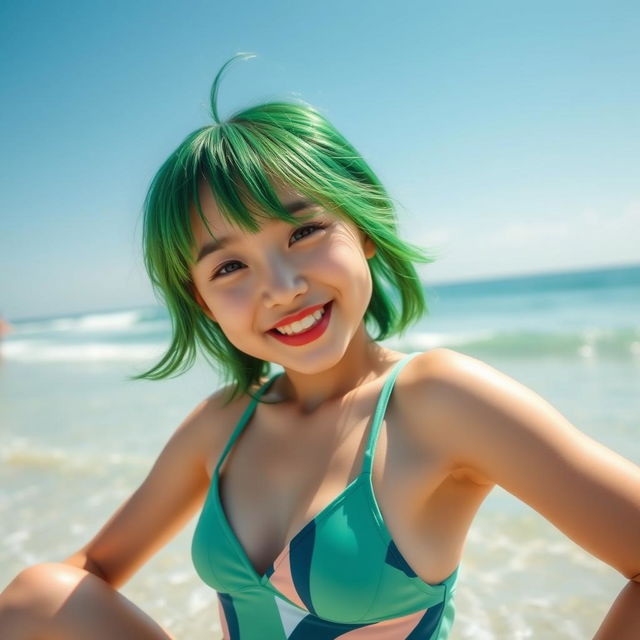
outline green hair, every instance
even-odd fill
[[[424,250],[401,240],[397,234],[397,222],[392,201],[370,167],[345,138],[313,107],[305,103],[269,102],[237,112],[225,121],[220,121],[217,110],[217,94],[222,73],[236,59],[254,57],[249,54],[237,54],[225,63],[215,77],[211,92],[211,107],[214,124],[200,128],[189,135],[166,160],[153,179],[144,203],[143,245],[145,265],[154,288],[167,307],[172,323],[172,339],[168,350],[155,366],[134,378],[159,379],[179,374],[193,366],[198,349],[232,386],[229,401],[245,393],[270,372],[270,363],[242,352],[229,341],[216,323],[206,316],[194,297],[190,268],[194,262],[194,242],[189,213],[195,208],[205,223],[198,189],[207,182],[223,217],[251,233],[260,228],[247,206],[247,201],[265,217],[276,218],[295,224],[300,222],[283,208],[272,186],[275,179],[353,223],[373,241],[377,253],[368,261],[372,279],[372,296],[365,314],[365,323],[377,328],[376,341],[400,334],[427,311],[423,288],[413,262],[430,263],[436,259],[425,254]]]

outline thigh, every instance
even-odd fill
[[[155,621],[132,602],[97,576],[82,569],[61,563],[46,563],[28,568],[19,574],[5,590],[0,598],[0,636],[9,640],[64,640],[68,639],[107,640],[173,640],[172,636]]]

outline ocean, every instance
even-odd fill
[[[202,399],[220,384],[215,372],[202,361],[180,377],[160,382],[132,381],[128,378],[153,364],[168,344],[171,323],[162,308],[137,308],[12,321],[13,331],[2,341],[0,367],[0,589],[25,565],[62,559],[84,545],[143,479],[178,422]],[[405,335],[383,343],[405,352],[445,346],[482,360],[537,392],[587,435],[640,465],[640,266],[624,267],[445,284],[424,284],[430,312]],[[451,640],[577,639],[591,638],[627,579],[582,549],[527,505],[497,486],[481,506],[467,539],[457,587],[456,614]],[[189,547],[195,519],[120,590],[179,638],[220,638],[214,592],[200,581],[191,564]]]

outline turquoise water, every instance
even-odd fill
[[[3,341],[0,376],[0,517],[4,533],[0,549],[0,588],[22,567],[35,562],[60,559],[85,543],[142,480],[171,432],[196,403],[218,386],[217,374],[201,362],[181,378],[160,382],[131,382],[126,378],[152,364],[167,344],[171,324],[162,308],[145,308],[12,321],[14,331]],[[483,360],[536,391],[587,434],[640,465],[640,266],[443,285],[425,284],[430,313],[400,339],[388,340],[387,345],[406,351],[446,346]],[[626,580],[612,569],[585,552],[527,506],[497,487],[480,508],[467,542],[459,582],[453,640],[504,638],[590,638]],[[190,563],[189,545],[193,522],[125,586],[122,591],[180,638],[219,638],[213,595],[198,579]]]

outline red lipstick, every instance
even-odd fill
[[[292,346],[300,346],[316,340],[323,335],[330,321],[332,306],[332,301],[326,304],[324,314],[318,323],[307,330],[297,334],[289,335],[279,333],[275,328],[268,331],[269,334],[285,344]],[[307,310],[301,313],[289,317],[300,318],[318,309],[323,308],[324,305],[318,305],[314,307],[310,307],[311,311]],[[281,321],[277,326],[288,324],[290,321]]]
[[[319,304],[307,308],[302,310],[301,311],[289,316],[287,316],[279,321],[276,325],[274,325],[273,329],[290,324],[301,319],[306,316],[311,314],[325,306],[324,304]]]

